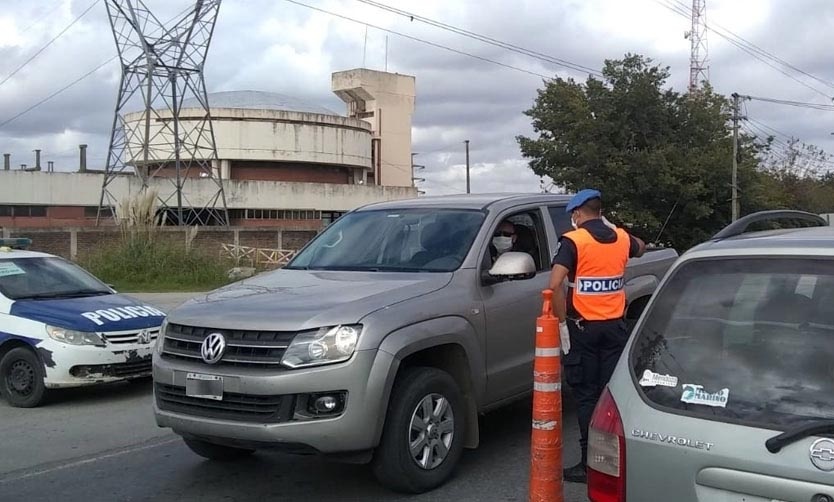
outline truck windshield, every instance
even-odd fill
[[[81,268],[68,261],[55,257],[25,258],[0,259],[0,292],[6,297],[13,300],[80,297],[112,294],[111,290],[104,284]]]
[[[455,270],[460,266],[481,226],[484,216],[481,211],[427,208],[423,209],[412,209],[361,211],[347,214],[331,225],[292,260],[286,268],[292,269],[423,272],[442,272]]]
[[[631,355],[631,367],[638,385],[648,400],[660,406],[707,419],[733,421],[768,428],[780,429],[834,416],[834,298],[834,260],[804,258],[748,258],[694,261],[681,267],[657,294],[656,300],[638,333]]]

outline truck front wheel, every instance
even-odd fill
[[[198,439],[192,438],[183,438],[187,446],[196,454],[208,459],[221,461],[232,460],[248,455],[252,454],[255,450],[231,447],[212,443]]]
[[[440,486],[451,476],[462,453],[465,422],[464,418],[465,410],[459,387],[449,374],[439,369],[428,367],[414,367],[405,369],[395,382],[390,399],[381,441],[375,453],[372,466],[374,474],[380,483],[392,490],[411,493],[421,493]]]

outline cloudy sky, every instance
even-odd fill
[[[330,91],[330,72],[364,66],[384,70],[386,40],[388,70],[416,76],[418,97],[412,133],[419,163],[426,165],[422,187],[431,195],[464,191],[464,139],[471,140],[472,191],[538,191],[540,182],[521,157],[514,136],[533,133],[523,111],[530,107],[544,76],[587,77],[582,74],[454,34],[353,0],[298,0],[308,5],[514,67],[509,68],[410,40],[356,23],[283,0],[224,0],[208,59],[206,77],[210,91],[251,89],[278,92],[310,100],[341,112],[345,107]],[[625,52],[642,53],[672,68],[671,86],[682,91],[688,82],[689,42],[683,38],[690,21],[661,5],[686,0],[378,0],[401,9],[587,67],[600,68],[604,59],[621,57]],[[90,166],[103,168],[119,77],[119,66],[114,60],[48,101],[12,121],[7,121],[112,58],[116,51],[103,2],[99,0],[85,16],[0,87],[0,150],[11,153],[13,165],[34,164],[34,148],[43,149],[43,164],[52,159],[58,169],[76,169],[78,143],[89,143]],[[707,0],[707,23],[725,28],[796,67],[834,83],[831,49],[834,4],[831,0]],[[91,5],[94,0],[0,0],[0,83]],[[815,92],[709,33],[710,79],[717,91],[828,104],[834,89],[807,77],[797,77],[823,92]],[[746,104],[749,118],[834,152],[834,113],[753,101]],[[164,20],[188,7],[190,0],[150,0],[146,2]]]

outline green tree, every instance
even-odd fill
[[[630,227],[634,233],[649,241],[655,241],[663,228],[661,241],[682,250],[706,239],[730,221],[732,143],[728,100],[707,86],[695,94],[680,94],[666,87],[670,69],[653,64],[652,59],[628,54],[621,60],[606,60],[602,80],[591,77],[583,84],[570,79],[559,78],[547,82],[539,91],[533,107],[524,113],[531,117],[537,138],[517,137],[521,150],[535,174],[550,176],[556,184],[572,191],[588,187],[601,189],[610,219]],[[739,155],[739,184],[742,190],[742,206],[745,213],[767,207],[770,196],[762,173],[756,170],[759,147],[749,137],[741,136]]]

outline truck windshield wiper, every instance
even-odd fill
[[[799,426],[793,429],[784,432],[767,440],[765,445],[769,452],[774,453],[778,453],[783,447],[808,437],[817,435],[834,433],[834,420],[830,419],[824,419]]]

